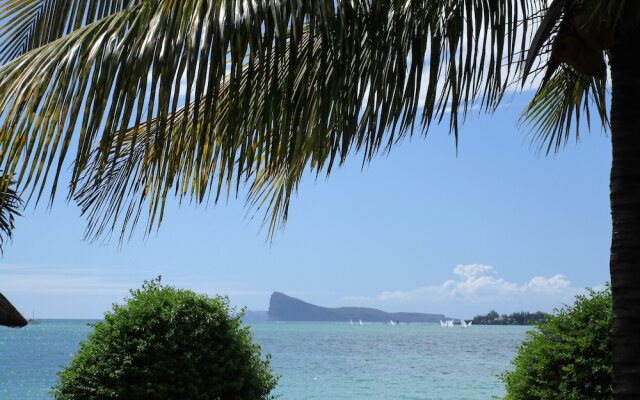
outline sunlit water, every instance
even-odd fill
[[[430,324],[402,324],[395,326],[380,324],[351,325],[347,323],[258,323],[251,325],[256,339],[265,352],[271,353],[273,370],[281,376],[277,391],[281,399],[487,399],[503,394],[503,386],[497,375],[508,369],[518,346],[524,338],[527,327],[499,326],[474,326],[468,329],[444,328]],[[21,329],[0,328],[0,400],[50,399],[49,390],[55,383],[58,371],[69,362],[79,343],[91,329],[87,321],[44,321]]]

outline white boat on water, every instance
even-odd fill
[[[440,320],[440,327],[443,328],[453,328],[454,326],[454,320],[448,320],[444,321]],[[461,320],[461,323],[463,327],[470,326],[465,324],[463,320]]]
[[[350,325],[354,325],[353,320],[350,320]]]
[[[389,323],[391,326],[395,326],[396,324],[397,323],[392,320],[390,320]]]
[[[449,328],[453,328],[454,326],[454,320],[448,320],[444,321],[440,320],[440,327],[443,328],[447,327]],[[468,324],[465,320],[461,319],[460,320],[460,324],[462,328],[467,328],[471,326],[472,322],[473,321],[468,322]]]
[[[362,326],[363,324],[362,320],[359,320],[359,325]]]
[[[35,318],[35,312],[32,312],[32,319],[31,317],[28,321],[29,324],[40,324],[40,321],[36,319]]]

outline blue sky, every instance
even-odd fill
[[[141,233],[123,246],[92,244],[82,240],[85,223],[76,206],[58,200],[51,210],[30,207],[18,221],[14,241],[6,245],[0,267],[0,289],[24,314],[45,318],[97,318],[146,279],[161,275],[166,283],[210,294],[228,294],[233,304],[256,310],[267,309],[270,292],[278,290],[324,306],[355,305],[378,307],[385,310],[435,312],[466,318],[495,309],[499,312],[541,309],[547,311],[568,302],[583,288],[602,286],[608,279],[608,264],[611,230],[608,189],[611,148],[608,137],[598,130],[583,136],[580,144],[571,143],[556,157],[538,154],[531,148],[526,129],[518,127],[517,120],[527,95],[517,95],[493,116],[473,116],[462,129],[458,153],[445,127],[434,127],[426,138],[417,135],[362,169],[360,157],[354,157],[327,180],[307,177],[294,201],[286,228],[269,244],[259,221],[247,219],[243,199],[208,207],[170,204],[160,231],[146,238]]]

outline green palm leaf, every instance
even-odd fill
[[[1,46],[0,51],[0,63],[4,64],[27,52],[42,46],[76,30],[85,25],[91,23],[136,4],[140,0],[84,0],[78,1],[56,0],[8,0],[0,3],[0,14],[3,18],[3,23],[0,27]]]
[[[609,129],[608,108],[606,102],[606,80],[594,78],[580,74],[568,67],[564,67],[557,70],[549,80],[538,91],[526,108],[522,116],[521,121],[529,126],[539,150],[543,150],[548,154],[552,152],[558,152],[568,141],[572,135],[572,130],[576,141],[580,139],[580,128],[581,122],[585,122],[590,130],[592,114],[591,107],[595,108],[598,119],[605,131]]]
[[[23,205],[18,193],[13,188],[14,183],[9,175],[1,175],[0,178],[0,253],[2,250],[2,246],[7,239],[12,239],[13,234],[15,217],[19,216]]]
[[[456,0],[407,3],[393,0],[342,2],[264,2],[189,0],[151,0],[135,2],[88,2],[77,0],[74,11],[45,17],[58,25],[38,46],[0,67],[0,107],[4,113],[0,128],[0,165],[15,175],[18,186],[39,199],[50,183],[52,199],[68,153],[74,154],[70,194],[79,198],[90,219],[90,229],[100,232],[119,215],[126,221],[138,221],[132,205],[149,208],[149,226],[160,222],[166,198],[173,191],[201,202],[211,193],[236,192],[246,182],[254,187],[250,200],[273,182],[289,182],[280,202],[256,204],[286,204],[306,166],[318,173],[344,161],[347,156],[359,151],[368,160],[412,132],[417,119],[419,132],[426,133],[432,122],[447,122],[457,140],[458,126],[472,105],[478,102],[482,109],[492,111],[516,75],[530,32],[530,17],[544,7],[543,0]],[[108,12],[88,14],[88,8],[111,4]],[[18,38],[10,26],[4,26],[5,37]],[[81,188],[106,188],[94,196]],[[118,189],[109,191],[109,177],[114,177]],[[20,53],[15,50],[6,52],[8,59]]]

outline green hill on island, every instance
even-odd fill
[[[437,322],[447,318],[442,314],[430,314],[410,312],[403,312],[391,313],[372,308],[350,307],[328,308],[317,306],[289,296],[279,292],[275,292],[271,295],[268,313],[268,319],[272,321],[346,321],[381,322],[387,322],[391,320],[402,322]]]

